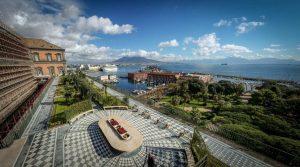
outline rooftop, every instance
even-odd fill
[[[26,46],[30,48],[31,49],[47,49],[60,50],[64,50],[64,49],[56,45],[46,41],[42,39],[28,38],[24,38]]]

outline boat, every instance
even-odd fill
[[[112,64],[108,64],[106,65],[102,68],[104,72],[116,72],[118,69],[116,65]]]
[[[220,65],[229,65],[227,63],[223,63]]]

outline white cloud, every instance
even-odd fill
[[[133,56],[137,56],[151,58],[156,59],[160,57],[160,54],[156,51],[151,51],[141,50],[143,49],[136,51],[132,51],[128,49],[129,50],[124,50],[120,52],[123,52],[119,55],[124,56],[128,56],[132,57]]]
[[[279,47],[281,45],[277,44],[270,44],[270,47]]]
[[[111,20],[108,18],[99,17],[94,15],[88,18],[84,17],[80,17],[76,23],[76,29],[77,27],[78,31],[93,32],[102,32],[105,34],[109,34],[113,35],[118,34],[127,34],[131,33],[134,29],[132,25],[128,24],[121,25],[115,24],[113,24]]]
[[[247,21],[247,18],[243,16],[244,17],[234,18],[230,19],[236,23],[243,22]]]
[[[264,51],[272,53],[276,53],[281,51],[281,49],[269,48],[263,48],[263,52]]]
[[[265,23],[263,22],[259,22],[253,21],[251,22],[243,22],[239,24],[236,28],[237,30],[237,34],[241,34],[249,32],[251,30],[256,28],[257,27],[263,26]]]
[[[249,20],[245,17],[241,17],[237,18],[225,19],[222,19],[217,22],[213,24],[213,26],[218,27],[223,27],[227,26],[228,27],[232,25],[236,25],[236,27],[235,27],[237,31],[236,34],[238,35],[243,34],[250,31],[251,30],[255,29],[257,27],[263,26],[265,23],[261,21],[247,21]],[[260,19],[264,20],[264,18],[260,17]]]
[[[246,56],[246,54],[252,53],[252,51],[246,47],[238,45],[232,44],[227,44],[221,45],[215,33],[209,33],[211,34],[206,34],[202,36],[197,39],[194,39],[190,37],[186,38],[186,44],[191,43],[196,44],[197,48],[194,48],[193,52],[194,56],[199,56],[203,58],[223,58],[227,56],[234,56],[238,57],[242,56]]]
[[[211,54],[215,53],[220,50],[220,43],[218,42],[218,38],[217,38],[215,33],[210,33],[212,34],[205,34],[204,36],[200,37],[196,40],[193,40],[193,44],[194,42],[198,47],[198,48],[194,50],[194,54],[198,55],[207,56]]]
[[[188,45],[190,43],[194,40],[193,37],[185,37],[184,42],[184,44]]]
[[[230,26],[232,22],[233,21],[229,21],[227,20],[222,19],[212,25],[216,26],[215,27]]]
[[[176,39],[173,39],[173,40],[161,42],[158,44],[158,47],[162,48],[167,47],[175,47],[179,46],[179,44]]]
[[[253,52],[249,49],[243,46],[236,45],[232,44],[227,44],[222,46],[222,51],[226,53],[234,54],[235,55],[243,53],[249,53]]]
[[[168,62],[181,61],[187,58],[181,55],[177,55],[172,53],[169,54],[162,55],[160,59],[159,60],[164,62]]]
[[[34,1],[12,0],[7,1],[0,1],[0,19],[6,24],[14,29],[18,33],[26,37],[41,38],[60,46],[66,49],[66,59],[74,61],[78,60],[93,59],[97,60],[104,59],[113,59],[117,57],[114,50],[108,47],[102,46],[98,46],[88,43],[91,40],[100,38],[94,34],[96,33],[111,34],[111,35],[132,33],[134,29],[133,25],[127,24],[118,24],[114,23],[108,18],[96,16],[87,17],[81,15],[83,12],[78,2],[73,0],[67,0],[61,1],[57,0],[51,1]]]

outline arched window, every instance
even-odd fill
[[[55,75],[54,67],[53,66],[49,66],[51,67],[48,67],[49,75],[51,76]]]
[[[62,61],[61,54],[57,53],[59,54],[56,54],[57,61]]]
[[[38,76],[42,76],[43,74],[42,68],[41,67],[37,67],[36,69],[35,67],[35,75]]]
[[[33,61],[39,61],[39,53],[36,52],[32,54],[33,56]]]
[[[48,61],[52,61],[52,57],[51,53],[47,53],[46,56],[47,54],[47,59]]]
[[[59,75],[62,75],[64,71],[64,67],[58,67],[57,66]]]

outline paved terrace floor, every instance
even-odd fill
[[[51,115],[51,111],[53,106],[53,100],[55,95],[56,87],[58,83],[58,77],[55,77],[49,88],[37,109],[37,110],[31,120],[24,132],[23,135],[23,136],[27,136],[38,132],[46,130],[48,125],[47,125]]]
[[[232,147],[217,139],[203,133],[201,133],[204,140],[208,148],[213,155],[220,160],[230,166],[237,167],[269,167],[272,166],[268,164],[248,154],[247,154],[240,150]],[[154,110],[135,100],[129,98],[129,101],[130,105],[136,105],[141,109],[147,111],[151,113],[151,117],[158,118],[162,118],[166,120],[168,122],[175,122],[183,127],[184,127],[184,129],[190,133],[192,133],[193,129],[192,127],[185,125],[184,125],[178,121],[171,118],[168,118],[158,113],[158,111]],[[121,93],[109,88],[106,89],[108,93],[121,99],[125,96]],[[94,82],[99,88],[103,88],[103,87],[100,83],[96,82]]]
[[[154,158],[155,163],[159,166],[187,166],[187,160],[184,145],[190,141],[191,134],[184,137],[178,138],[174,136],[176,134],[170,129],[162,129],[159,124],[154,124],[153,119],[146,119],[137,113],[127,110],[99,110],[95,105],[93,112],[82,117],[71,125],[45,131],[30,135],[19,157],[15,166],[95,166],[132,166],[142,166],[146,163],[147,155],[150,153]],[[111,148],[101,131],[98,125],[98,120],[108,116],[117,116],[127,120],[130,124],[136,128],[143,134],[144,141],[141,147],[134,151],[129,153],[120,153]],[[183,128],[179,125],[177,125],[179,130]]]
[[[33,118],[23,136],[27,139],[16,161],[14,166],[73,166],[143,166],[149,153],[154,157],[155,163],[159,166],[187,166],[186,153],[184,149],[190,142],[193,132],[193,128],[185,125],[176,120],[165,116],[152,109],[147,107],[140,103],[130,99],[130,103],[138,105],[142,109],[149,111],[152,119],[146,119],[137,113],[126,110],[100,110],[98,106],[93,105],[93,112],[82,117],[71,125],[67,125],[57,128],[47,130],[47,123],[49,119],[54,93],[56,88],[57,80],[55,80],[48,91],[39,110]],[[121,117],[129,122],[143,134],[144,141],[141,147],[130,153],[120,153],[113,150],[109,145],[98,126],[99,119],[105,117],[113,115]],[[232,166],[268,166],[268,165],[238,150],[234,150],[222,142],[203,134],[205,141],[209,148],[215,156],[228,164]],[[169,123],[170,127],[166,129],[162,129],[160,125],[153,122],[157,119],[163,120],[163,122]],[[124,95],[108,88],[108,93],[120,97]],[[185,136],[179,138],[175,137],[184,129],[187,133]],[[99,83],[95,83],[100,87]]]

